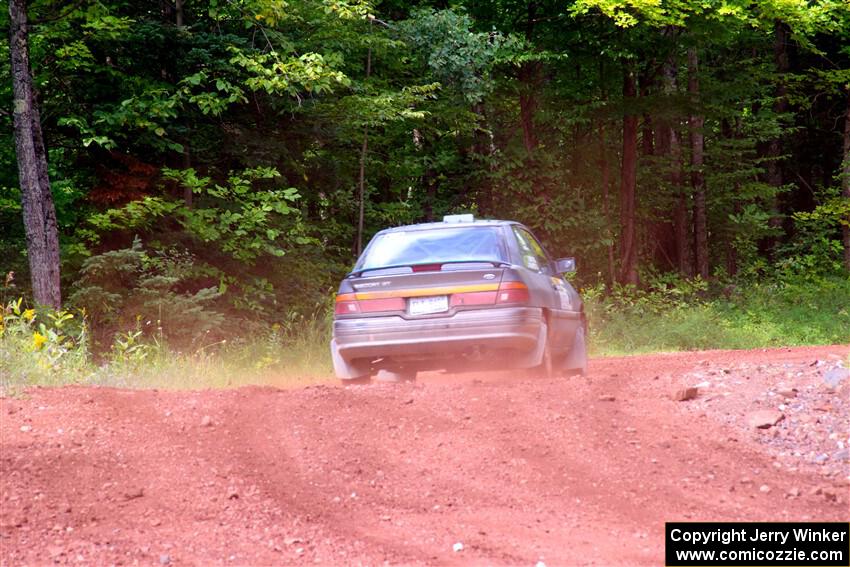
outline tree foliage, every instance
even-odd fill
[[[30,2],[31,54],[61,238],[64,281],[75,286],[77,303],[92,303],[94,265],[118,252],[156,258],[185,255],[187,267],[176,280],[159,280],[175,298],[202,297],[207,309],[256,324],[279,320],[289,311],[322,310],[335,280],[350,267],[357,241],[361,160],[365,235],[386,226],[435,219],[453,211],[516,218],[538,230],[554,253],[579,257],[583,285],[616,278],[626,232],[621,216],[633,214],[637,268],[645,283],[669,271],[693,275],[699,216],[704,218],[711,283],[770,276],[785,268],[825,274],[841,272],[842,228],[850,224],[843,163],[850,159],[842,146],[850,92],[850,9],[843,0],[696,1],[688,0],[495,0],[451,3],[348,0],[211,0],[190,3],[86,1],[72,5],[36,0]],[[0,153],[0,270],[26,273],[24,235],[9,112],[2,112],[7,141]],[[634,212],[624,211],[620,194],[626,118],[637,124]],[[0,108],[12,108],[9,68],[0,68]],[[704,141],[704,159],[695,161],[688,141],[696,123]],[[698,58],[698,91],[688,89],[688,53]],[[142,308],[125,302],[103,301],[119,312]],[[126,289],[152,290],[153,281],[136,279]],[[145,278],[171,277],[147,265]],[[692,187],[696,173],[704,180],[704,195]],[[9,43],[0,43],[0,54],[8,60]]]

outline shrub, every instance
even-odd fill
[[[133,328],[149,337],[164,341],[179,349],[190,349],[209,339],[209,335],[220,333],[225,322],[225,315],[213,308],[213,303],[221,294],[217,287],[203,287],[198,290],[196,285],[188,285],[198,276],[190,253],[173,250],[150,255],[145,250],[137,237],[130,248],[107,252],[87,259],[83,265],[75,290],[68,299],[75,305],[85,306],[97,333],[98,342],[110,343],[109,335],[122,329]]]

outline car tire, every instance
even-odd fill
[[[376,380],[379,382],[391,383],[414,382],[416,381],[417,372],[413,370],[407,370],[391,371],[382,369],[377,373]]]
[[[568,375],[576,375],[585,376],[587,373],[587,343],[586,338],[587,330],[587,326],[584,322],[577,329],[573,340],[573,344],[564,366],[567,370]]]

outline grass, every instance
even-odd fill
[[[621,298],[591,297],[588,303],[590,317],[592,354],[599,356],[706,349],[744,349],[787,346],[850,344],[850,278],[828,278],[812,282],[799,282],[756,285],[738,291],[730,298],[703,300],[696,294],[670,300],[668,293],[657,294],[624,304]]]
[[[116,357],[99,367],[89,378],[89,383],[111,386],[133,388],[145,387],[167,389],[192,389],[237,387],[247,385],[268,385],[285,388],[327,382],[333,377],[325,329],[319,325],[307,325],[294,337],[283,339],[273,332],[255,342],[238,342],[232,345],[224,345],[187,354],[171,351],[167,348],[151,347],[144,358],[127,361]]]
[[[332,374],[328,345],[329,340],[327,324],[319,318],[301,318],[285,333],[277,326],[250,340],[225,341],[186,353],[169,348],[162,339],[145,341],[137,330],[116,337],[111,351],[96,358],[89,350],[86,325],[69,312],[37,312],[22,307],[20,300],[4,307],[0,321],[0,393],[14,394],[29,386],[93,385],[132,388],[192,389],[237,387],[250,384],[292,387],[330,381]]]
[[[26,310],[19,299],[0,309],[0,392],[10,394],[32,385],[56,386],[70,384],[97,385],[133,388],[192,389],[237,387],[250,384],[292,387],[332,381],[328,321],[324,318],[291,318],[285,329],[276,326],[256,335],[229,342],[224,341],[188,352],[175,351],[161,338],[144,340],[140,331],[131,331],[115,338],[111,351],[96,357],[89,353],[87,328],[78,313]],[[612,295],[603,295],[600,288],[586,290],[585,295],[590,322],[592,355],[599,356],[710,349],[741,349],[803,345],[850,344],[850,278],[827,278],[749,286],[732,292],[728,298],[705,298],[706,284],[693,282],[662,286],[643,291],[617,289]]]

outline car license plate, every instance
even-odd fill
[[[408,302],[408,312],[412,315],[418,315],[435,313],[447,311],[449,306],[448,296],[442,296],[420,297],[410,298]]]

